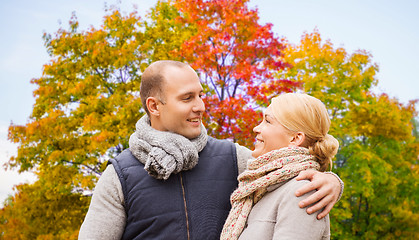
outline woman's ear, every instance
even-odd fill
[[[297,132],[294,136],[290,142],[290,146],[302,146],[304,142],[305,138],[305,134],[302,132]]]
[[[160,115],[160,112],[158,106],[160,102],[157,98],[153,97],[148,97],[146,100],[146,102],[147,108],[151,116],[156,116],[156,117]]]

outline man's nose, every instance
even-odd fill
[[[205,110],[205,105],[202,99],[200,98],[198,98],[197,101],[196,101],[194,106],[193,109],[194,112],[204,112]]]

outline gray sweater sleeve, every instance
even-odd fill
[[[252,154],[251,156],[252,151],[247,148],[235,143],[236,147],[237,159],[238,168],[239,172],[240,175],[247,167],[247,162],[249,159],[253,159]]]
[[[88,211],[80,230],[78,239],[84,240],[121,239],[123,233],[125,228],[126,220],[126,216],[124,208],[124,198],[121,185],[113,166],[109,165],[103,173],[96,185]]]

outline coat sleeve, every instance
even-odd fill
[[[113,166],[109,165],[101,176],[95,188],[89,208],[89,209],[79,232],[79,239],[83,240],[121,239],[126,225],[126,215],[124,207],[124,198],[121,185],[117,175]]]
[[[310,196],[314,191],[308,193],[300,197],[295,197],[294,192],[309,181],[298,181],[294,179],[289,182],[284,190],[285,194],[278,205],[278,212],[276,222],[274,229],[273,239],[277,240],[292,239],[294,240],[299,239],[330,239],[330,224],[328,215],[324,218],[318,221],[316,217],[320,211],[309,215],[306,212],[306,208],[301,208],[297,205],[300,201]]]

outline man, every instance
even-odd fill
[[[122,152],[106,169],[97,183],[88,212],[79,233],[79,239],[218,239],[225,220],[230,210],[229,196],[237,186],[237,177],[246,167],[247,159],[251,158],[250,150],[225,140],[218,140],[208,136],[201,122],[205,107],[202,100],[203,90],[196,72],[188,65],[180,62],[166,60],[153,63],[143,72],[140,93],[143,105],[147,114],[136,123],[136,132],[130,136],[129,149]],[[336,202],[342,187],[338,179],[329,174],[306,172],[307,176],[317,179],[298,191],[298,196],[315,189],[320,190],[299,204],[301,208],[322,199],[318,204],[308,209],[314,212],[326,206],[320,217],[325,216]]]

